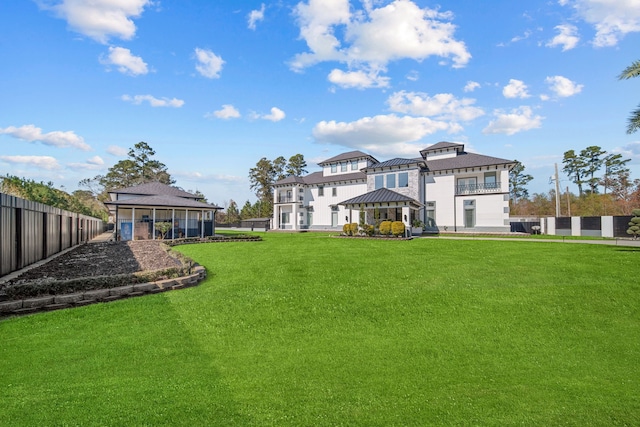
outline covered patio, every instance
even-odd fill
[[[349,211],[349,215],[348,222],[374,224],[378,220],[402,221],[407,228],[411,227],[412,221],[416,219],[420,219],[420,209],[424,206],[420,203],[412,198],[390,190],[385,188],[379,189],[344,201],[338,204],[345,206]]]

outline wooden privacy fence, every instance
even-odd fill
[[[103,221],[99,219],[63,210],[39,203],[0,193],[0,277],[39,261],[61,251],[89,240],[104,231]]]

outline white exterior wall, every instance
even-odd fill
[[[349,217],[349,210],[343,206],[337,205],[341,202],[363,194],[367,192],[367,186],[365,182],[355,184],[331,183],[324,185],[324,196],[318,196],[318,186],[311,187],[311,200],[308,205],[313,206],[313,224],[312,228],[330,228],[332,224],[332,205],[338,207],[338,223],[337,227],[340,228],[347,222],[346,217]],[[337,188],[337,196],[332,196],[332,188]],[[357,217],[352,217],[354,222],[358,222]]]
[[[453,231],[454,225],[454,203],[453,196],[455,193],[455,178],[452,173],[447,175],[429,175],[425,177],[425,186],[424,197],[420,201],[424,203],[429,202],[435,202],[435,222],[442,231],[446,226],[448,230]]]

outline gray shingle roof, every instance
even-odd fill
[[[339,203],[341,205],[372,203],[406,202],[418,204],[421,204],[412,198],[393,191],[386,188],[381,188]]]
[[[435,171],[455,169],[474,167],[496,165],[501,165],[514,163],[513,160],[499,158],[472,153],[462,152],[455,157],[426,161],[428,171]]]
[[[379,162],[375,158],[368,154],[364,153],[360,151],[350,151],[352,152],[343,153],[318,163],[318,165],[322,166],[326,164],[334,163],[340,161],[363,159],[363,158],[371,160],[375,163]]]
[[[184,208],[204,209],[213,210],[223,209],[217,206],[213,206],[196,200],[186,198],[167,195],[151,195],[149,196],[141,196],[123,200],[111,201],[105,202],[105,205],[120,206],[126,206],[137,207],[141,206],[148,207],[161,207]]]
[[[442,141],[444,142],[439,142],[428,147],[420,151],[421,154],[437,150],[451,148],[458,148],[460,152],[464,149],[464,145],[462,144],[456,143],[446,142]]]
[[[128,194],[154,196],[164,195],[187,198],[198,199],[198,197],[181,189],[158,182],[150,182],[135,186],[111,191],[112,194]]]

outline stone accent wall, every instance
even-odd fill
[[[122,286],[113,288],[94,290],[70,294],[45,296],[20,300],[0,302],[0,317],[30,314],[38,312],[77,307],[98,303],[114,301],[120,299],[140,296],[196,286],[206,277],[206,269],[202,266],[195,266],[192,270],[192,274],[178,278],[161,280],[160,281]]]

